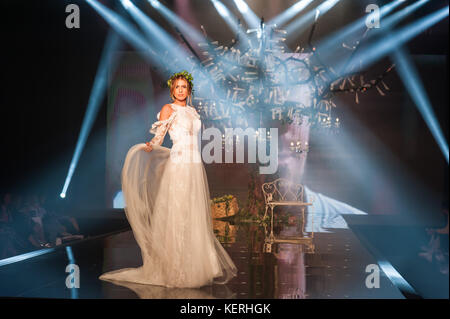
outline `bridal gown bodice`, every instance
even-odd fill
[[[199,146],[201,126],[200,116],[194,108],[190,106],[182,106],[175,104],[170,104],[173,111],[168,119],[160,121],[160,113],[157,114],[158,121],[153,124],[150,132],[155,135],[155,136],[150,143],[154,145],[161,145],[165,135],[168,132],[173,145],[170,151],[170,159],[174,162],[189,162],[200,163],[200,151]]]
[[[211,203],[207,177],[201,158],[199,146],[201,126],[200,116],[193,107],[171,104],[172,112],[168,119],[160,120],[158,113],[156,122],[151,126],[150,133],[155,134],[150,143],[154,147],[150,153],[145,151],[146,145],[142,143],[132,146],[127,154],[122,172],[122,188],[125,204],[125,212],[136,240],[141,250],[143,266],[138,268],[128,268],[111,271],[103,274],[99,279],[173,287],[199,287],[213,283],[226,283],[237,274],[237,270],[232,260],[215,236],[212,228]],[[168,132],[173,144],[172,149],[161,146]]]

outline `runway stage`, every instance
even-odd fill
[[[99,280],[98,276],[106,271],[127,267],[139,266],[141,262],[140,251],[130,230],[113,233],[84,240],[69,246],[61,246],[53,250],[43,250],[41,255],[22,260],[3,260],[0,264],[0,278],[1,284],[0,297],[49,298],[118,298],[201,299],[220,298],[243,299],[265,298],[276,299],[307,299],[386,298],[401,299],[406,297],[384,272],[380,269],[379,288],[367,288],[365,279],[371,274],[365,270],[368,265],[376,265],[378,260],[369,253],[350,228],[333,229],[314,233],[314,239],[296,243],[268,243],[264,228],[254,223],[243,223],[236,225],[221,221],[215,221],[214,228],[218,237],[238,268],[238,275],[226,285],[207,286],[200,289],[172,289],[155,286],[122,283],[118,285]],[[79,288],[66,288],[66,266],[71,263],[78,265],[80,277]],[[275,237],[294,234],[297,228],[290,226],[275,227]]]

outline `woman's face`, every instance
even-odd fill
[[[187,81],[183,79],[177,79],[174,85],[173,92],[174,97],[179,101],[184,101],[187,97],[189,93],[189,89]]]

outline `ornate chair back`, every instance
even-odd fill
[[[296,184],[291,181],[283,178],[279,178],[274,181],[262,184],[262,186],[265,202],[267,204],[271,202],[282,202],[289,201],[304,202],[304,187],[300,184]]]

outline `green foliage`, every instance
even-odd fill
[[[234,196],[232,195],[225,195],[221,197],[217,197],[213,199],[213,201],[214,203],[227,202],[232,200]]]

